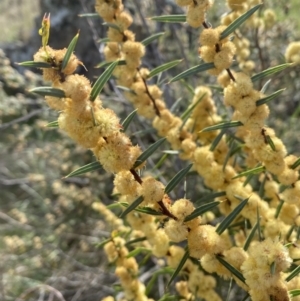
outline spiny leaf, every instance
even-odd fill
[[[243,172],[242,172],[231,179],[234,179],[250,175],[258,174],[264,171],[265,171],[265,167],[263,166],[259,166],[257,167],[256,167],[252,169],[247,170]]]
[[[134,169],[140,165],[150,157],[161,145],[165,142],[166,138],[161,138],[153,144],[138,157],[132,168],[133,169]]]
[[[186,22],[186,15],[181,15],[177,14],[179,15],[169,15],[155,16],[150,18],[150,20],[161,22],[177,23]]]
[[[116,87],[120,90],[131,93],[136,95],[135,91],[127,87],[118,85]]]
[[[238,215],[242,210],[247,203],[249,199],[250,198],[247,198],[241,202],[236,208],[234,208],[232,212],[226,217],[224,219],[219,225],[216,230],[216,232],[220,235],[227,229],[232,222]]]
[[[245,283],[245,279],[241,272],[237,270],[237,269],[222,258],[221,256],[217,255],[216,257],[219,262],[226,268],[235,276],[244,283]]]
[[[226,299],[225,301],[229,301],[230,300],[229,297],[230,299],[230,294],[232,289],[233,279],[233,277],[231,277],[228,290],[227,294]]]
[[[288,291],[289,294],[292,298],[300,295],[300,289],[294,289],[296,290],[292,290]]]
[[[258,226],[258,223],[255,223],[255,224],[252,228],[245,242],[243,249],[246,251],[247,251],[254,236]]]
[[[224,172],[226,168],[226,166],[229,160],[232,155],[233,150],[235,146],[235,140],[231,139],[230,144],[230,146],[229,150],[226,155],[223,163],[222,170]],[[223,128],[222,132],[224,130]]]
[[[144,198],[143,196],[140,196],[132,203],[121,213],[120,218],[123,218],[124,217],[129,213],[134,210],[143,202]]]
[[[174,67],[180,63],[181,61],[182,63],[182,59],[178,60],[175,60],[164,64],[155,68],[148,74],[147,78],[149,79],[165,71]]]
[[[143,44],[145,46],[149,45],[151,42],[157,39],[163,35],[164,35],[164,32],[159,32],[161,33],[157,33],[152,35],[148,37],[142,41],[141,40],[141,44]]]
[[[100,44],[103,43],[111,42],[109,41],[111,40],[107,37],[103,37],[105,38],[98,39],[96,42]]]
[[[58,120],[54,120],[56,121],[53,121],[47,124],[46,127],[52,128],[56,128],[60,126],[59,125]]]
[[[256,106],[259,106],[267,103],[274,99],[286,89],[281,89],[277,91],[268,96],[261,99],[257,101],[256,102]]]
[[[179,153],[179,151],[177,150],[164,150],[162,151],[164,154],[173,155],[178,155]]]
[[[185,110],[180,117],[182,120],[186,120],[189,116],[191,113],[195,108],[202,100],[206,95],[206,93],[203,93],[198,99],[195,103],[190,106]]]
[[[133,209],[138,212],[148,214],[148,215],[159,216],[164,215],[161,212],[157,211],[154,210],[154,209],[147,207],[141,207]],[[123,206],[124,207],[128,208],[128,203],[120,202],[121,203],[117,203]]]
[[[206,71],[215,67],[214,64],[215,63],[202,63],[204,64],[197,65],[179,74],[170,80],[169,83],[170,83],[186,78],[201,72]]]
[[[220,37],[220,41],[228,36],[241,26],[246,20],[250,18],[252,14],[256,12],[261,6],[263,4],[258,4],[232,22],[221,34]]]
[[[212,193],[204,196],[195,202],[195,204],[199,204],[205,201],[209,201],[214,199],[218,197],[225,196],[226,196],[226,192],[225,191],[221,191],[221,192]]]
[[[51,87],[37,87],[30,90],[28,91],[34,93],[35,93],[42,96],[51,96],[60,98],[64,98],[65,96],[65,92],[63,90]]]
[[[214,140],[211,145],[209,150],[212,151],[214,151],[217,146],[221,140],[223,136],[226,132],[225,128],[224,130],[223,128],[221,132],[220,130],[220,132]]]
[[[90,99],[93,103],[103,88],[106,83],[110,78],[112,74],[114,69],[118,63],[118,61],[114,61],[116,62],[111,63],[107,69],[101,74],[93,86],[92,89],[90,96]]]
[[[86,13],[84,14],[79,14],[78,17],[95,17],[100,18],[100,15],[97,13]]]
[[[224,122],[211,126],[205,128],[200,132],[207,132],[217,130],[230,128],[235,127],[241,126],[244,124],[239,121],[232,121],[228,122]]]
[[[175,111],[178,107],[180,103],[183,99],[182,97],[181,97],[177,99],[173,104],[170,109],[170,112],[174,113]]]
[[[214,201],[216,202],[211,202],[200,206],[196,208],[195,209],[193,212],[184,219],[184,222],[187,222],[211,210],[215,207],[219,205],[222,202],[218,201]]]
[[[258,233],[259,241],[262,241],[262,236],[263,238],[262,231],[260,221],[260,220],[259,205],[258,207],[257,205],[257,211],[256,209],[257,217],[257,229]]]
[[[300,271],[300,266],[297,266],[290,274],[285,280],[288,282],[298,275]]]
[[[119,31],[120,33],[120,27],[114,23],[107,22],[103,22],[105,23],[102,23],[102,25],[113,28],[114,29]]]
[[[68,47],[65,55],[62,62],[61,68],[62,72],[66,67],[68,64],[70,58],[73,53],[77,43],[79,35],[79,31],[75,36],[70,43]]]
[[[110,238],[106,239],[95,245],[95,247],[100,249],[101,248],[106,245],[106,244],[112,240],[113,239]]]
[[[189,257],[189,253],[187,249],[185,252],[185,253],[182,258],[174,272],[171,277],[167,284],[167,288],[168,288],[174,279],[175,279],[182,269],[184,265]]]
[[[282,201],[281,199],[276,209],[275,216],[274,216],[276,220],[278,218],[284,203],[283,199]]]
[[[267,135],[265,136],[266,140],[266,141],[269,145],[273,151],[276,151],[276,149],[273,141],[269,135]]]
[[[182,78],[181,82],[186,88],[191,95],[192,96],[196,95],[195,94],[194,88],[188,83],[184,80]]]
[[[271,275],[275,275],[276,269],[276,261],[273,261],[271,264],[270,269]]]
[[[292,65],[292,63],[286,63],[273,67],[269,68],[259,73],[252,76],[251,79],[253,83],[266,77],[270,76],[279,72],[283,70]]]
[[[300,164],[300,158],[299,158],[289,167],[292,169],[296,169]]]
[[[288,241],[289,240],[291,235],[295,229],[295,225],[292,225],[286,235],[286,241]]]
[[[84,174],[88,172],[94,171],[99,169],[102,168],[101,164],[97,161],[90,163],[83,166],[73,171],[69,174],[63,178],[67,178],[76,176]]]
[[[159,275],[161,275],[172,274],[174,270],[169,267],[165,267],[160,269],[159,270],[154,272],[153,275],[148,283],[146,287],[145,295],[148,296],[152,289]]]
[[[137,248],[127,254],[126,258],[134,257],[142,253],[148,253],[152,252],[148,249],[144,247],[137,247]]]
[[[116,62],[110,62],[104,61],[100,63],[95,66],[95,68],[105,68],[113,64],[114,63]],[[124,60],[119,60],[117,64],[117,65],[121,66],[119,65],[126,65],[126,61]]]
[[[156,130],[153,128],[147,128],[149,129],[145,129],[138,131],[137,131],[131,134],[131,136],[136,136],[143,135],[151,133],[156,133]]]
[[[147,237],[143,236],[145,237],[139,237],[131,240],[127,242],[126,242],[125,246],[127,247],[135,243],[145,241],[147,240]]]
[[[265,93],[267,89],[267,88],[271,82],[271,79],[269,79],[263,86],[260,91],[261,93]]]
[[[152,170],[152,171],[157,170],[159,169],[168,157],[170,155],[167,153],[165,153],[155,165]]]
[[[170,181],[166,186],[165,189],[165,193],[167,194],[171,192],[180,181],[184,178],[191,168],[193,164],[189,164],[188,166],[177,173]]]
[[[17,63],[15,64],[26,67],[43,68],[52,68],[52,65],[46,62],[42,62],[28,61],[24,61],[26,62]]]
[[[128,115],[122,123],[122,132],[125,132],[135,116],[136,116],[137,113],[137,109],[135,110]]]

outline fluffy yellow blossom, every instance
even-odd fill
[[[225,245],[223,240],[216,232],[214,227],[210,225],[202,225],[198,227],[193,229],[188,233],[188,243],[189,251],[191,256],[199,259],[206,254],[217,254],[221,253],[224,249]]]
[[[300,64],[300,42],[298,41],[296,42],[291,42],[288,46],[285,53],[285,57],[287,62],[291,62],[293,63]]]

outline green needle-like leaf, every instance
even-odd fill
[[[26,62],[16,63],[16,64],[24,67],[28,67],[41,68],[52,68],[52,65],[46,62],[42,62],[28,61],[24,61]]]
[[[120,218],[123,218],[124,217],[129,213],[134,210],[143,202],[144,198],[143,196],[140,196],[132,203],[121,213]]]
[[[300,295],[300,289],[294,289],[296,290],[291,290],[288,292],[291,297],[292,298]]]
[[[193,212],[184,219],[184,222],[187,222],[211,210],[215,207],[219,205],[222,202],[218,201],[214,201],[216,202],[211,202],[200,206],[196,208],[195,209]]]
[[[281,200],[280,201],[277,207],[276,206],[276,211],[274,217],[276,220],[278,218],[283,206],[284,202],[285,201]]]
[[[258,226],[258,223],[256,223],[251,230],[245,242],[243,249],[246,251],[247,251],[250,245],[251,241],[252,241]]]
[[[182,63],[182,59],[178,60],[175,60],[164,64],[155,68],[151,71],[147,77],[149,79],[165,71],[174,67],[180,63],[181,61]]]
[[[170,80],[169,83],[170,83],[186,78],[201,72],[206,71],[215,67],[214,64],[215,63],[202,63],[204,64],[197,65],[179,74]]]
[[[54,120],[56,121],[53,121],[47,124],[46,127],[53,128],[58,128],[59,126],[58,120]]]
[[[235,276],[244,283],[245,283],[245,279],[241,272],[239,271],[234,267],[222,258],[221,256],[217,255],[216,257],[219,262],[226,268]]]
[[[149,45],[151,42],[155,40],[164,35],[164,32],[159,32],[161,33],[157,33],[150,36],[142,41],[141,40],[141,44],[143,44],[145,46]]]
[[[184,265],[189,257],[189,254],[188,250],[186,250],[184,255],[178,265],[171,277],[167,284],[167,289],[170,285],[180,272],[184,266]]]
[[[219,225],[216,230],[216,232],[220,235],[225,231],[238,215],[242,210],[247,203],[249,199],[250,198],[247,198],[244,200],[225,218],[224,219]]]
[[[149,253],[152,251],[144,247],[137,247],[137,248],[127,254],[126,258],[134,257],[142,253]]]
[[[125,132],[136,115],[137,113],[137,109],[135,110],[128,115],[122,123],[122,128],[123,126],[122,132]]]
[[[300,266],[297,266],[290,274],[285,280],[288,282],[298,275],[300,272]]]
[[[92,89],[90,96],[90,100],[93,102],[96,99],[106,83],[110,78],[112,74],[114,69],[118,63],[118,61],[114,61],[116,62],[111,63],[107,69],[102,73],[93,86]]]
[[[266,141],[269,145],[273,151],[276,151],[275,145],[273,141],[269,135],[267,135],[265,136],[266,140]]]
[[[182,120],[186,120],[190,115],[191,113],[195,108],[202,100],[205,97],[206,93],[203,93],[195,103],[190,106],[184,111],[180,117]]]
[[[145,237],[139,237],[131,240],[127,242],[126,242],[125,246],[127,247],[138,242],[146,241],[147,239],[147,237],[143,236]]]
[[[100,15],[97,13],[86,13],[84,14],[79,14],[78,17],[91,17],[96,18],[94,17],[100,18]]]
[[[120,30],[119,26],[114,23],[107,22],[103,22],[105,23],[102,23],[102,25],[113,28],[114,29],[120,31]]]
[[[271,275],[275,275],[276,269],[276,263],[274,260],[271,264],[270,269]]]
[[[283,70],[292,65],[292,63],[284,63],[286,64],[279,65],[265,70],[259,73],[252,76],[251,79],[253,83],[262,79],[268,77],[277,73]]]
[[[256,12],[261,6],[263,4],[258,4],[232,22],[221,34],[220,37],[220,41],[228,36],[241,26],[246,20],[250,18],[252,14]]]
[[[164,15],[160,16],[155,16],[150,18],[151,20],[160,22],[177,23],[186,22],[186,15]]]
[[[257,101],[256,102],[256,106],[259,106],[267,103],[274,99],[284,91],[286,89],[281,89],[277,91],[268,96],[261,99]]]
[[[300,164],[300,158],[298,158],[291,166],[290,165],[291,169],[296,169]]]
[[[37,87],[30,90],[28,91],[42,96],[51,96],[60,98],[64,98],[65,96],[65,92],[63,90],[51,87]]]
[[[195,202],[195,204],[200,204],[204,202],[206,202],[212,200],[213,200],[218,197],[225,196],[226,194],[226,192],[224,191],[220,191],[222,192],[211,193],[204,196]]]
[[[109,238],[107,239],[106,239],[102,241],[101,242],[96,244],[95,247],[99,249],[103,248],[106,244],[112,240],[113,239]]]
[[[88,172],[94,171],[99,169],[102,168],[101,164],[97,161],[90,163],[83,166],[71,172],[71,173],[64,177],[65,178],[67,178],[77,176],[84,174]]]
[[[154,272],[151,278],[146,287],[145,295],[148,296],[150,293],[156,282],[159,275],[161,275],[172,274],[174,270],[169,267],[164,267],[160,269],[159,270]]]
[[[217,146],[221,140],[223,136],[226,132],[225,128],[224,130],[223,128],[221,132],[220,130],[220,132],[214,140],[211,145],[209,150],[212,151],[214,151]]]
[[[73,53],[77,43],[79,35],[79,31],[72,40],[69,45],[66,53],[64,57],[62,63],[61,68],[62,72],[66,67],[68,64],[70,58]]]
[[[159,216],[164,215],[161,212],[157,211],[154,210],[154,209],[147,207],[141,207],[133,209],[138,212],[148,214],[148,215]],[[129,206],[128,203],[120,202],[118,204],[122,205],[122,206],[127,208]]]
[[[95,66],[96,69],[101,68],[105,68],[113,64],[115,62],[110,62],[104,61],[100,63]],[[119,60],[117,65],[126,65],[126,61],[124,60]]]
[[[265,167],[263,166],[259,166],[252,169],[248,170],[247,170],[239,174],[232,178],[233,179],[234,179],[250,175],[253,175],[258,174],[264,171],[265,171]]]
[[[132,168],[134,169],[140,165],[150,157],[161,145],[165,142],[166,138],[161,138],[161,139],[157,141],[153,144],[138,157]]]
[[[217,130],[230,128],[235,127],[236,127],[244,125],[239,121],[232,121],[228,122],[224,122],[211,126],[205,128],[200,132],[207,132]]]
[[[188,166],[177,173],[170,181],[166,186],[165,189],[165,193],[167,194],[172,191],[179,182],[184,178],[191,168],[193,164],[189,164]]]

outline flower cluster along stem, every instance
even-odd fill
[[[192,213],[199,212],[192,201],[186,198],[180,198],[174,201],[166,193],[166,186],[153,176],[142,176],[143,164],[135,168],[135,163],[142,152],[139,146],[134,146],[128,136],[122,132],[119,120],[114,111],[103,107],[100,97],[90,102],[92,88],[88,78],[74,73],[80,62],[73,53],[63,71],[60,67],[67,50],[56,50],[44,44],[34,56],[34,62],[51,62],[54,68],[43,68],[43,79],[52,82],[52,86],[63,91],[64,97],[47,96],[46,101],[50,107],[59,112],[58,124],[74,141],[92,152],[106,171],[114,174],[114,190],[119,196],[119,201],[131,204],[142,196],[141,206],[150,208],[160,213],[158,217],[132,210],[126,217],[129,227],[125,227],[122,220],[113,215],[99,202],[93,203],[93,209],[99,212],[118,230],[119,236],[113,236],[104,248],[110,262],[116,265],[116,275],[120,278],[126,300],[150,300],[145,292],[145,285],[138,280],[139,265],[136,259],[128,256],[129,251],[126,245],[126,235],[122,236],[121,231],[131,235],[131,229],[147,238],[144,244],[156,258],[163,259],[164,264],[176,269],[186,253],[179,243],[186,242],[189,255],[200,262],[201,270],[189,257],[181,268],[187,277],[176,284],[176,289],[184,301],[200,298],[219,301],[221,297],[215,292],[216,282],[210,274],[214,273],[226,279],[233,277],[237,284],[251,295],[252,301],[263,301],[272,298],[279,300],[289,300],[288,290],[300,285],[300,277],[291,284],[287,281],[285,273],[291,265],[294,258],[300,258],[300,252],[284,247],[285,239],[294,242],[298,239],[296,232],[289,229],[300,226],[300,192],[299,167],[292,168],[297,156],[288,155],[284,144],[276,135],[274,130],[264,125],[269,113],[269,106],[257,102],[265,96],[255,88],[250,76],[252,70],[247,55],[248,46],[241,33],[237,33],[239,44],[228,37],[222,38],[222,34],[232,20],[243,14],[256,0],[226,1],[232,12],[222,19],[222,25],[212,28],[205,17],[213,4],[213,0],[175,0],[178,5],[187,8],[186,23],[195,28],[203,27],[199,37],[200,46],[198,51],[204,63],[213,63],[214,67],[207,72],[216,77],[224,92],[224,104],[233,110],[232,120],[241,125],[234,134],[227,135],[226,129],[205,132],[204,128],[223,122],[223,118],[219,114],[210,88],[203,86],[195,87],[192,102],[182,117],[175,116],[165,105],[160,87],[146,83],[150,70],[141,67],[145,47],[135,40],[134,33],[128,29],[133,20],[130,14],[125,11],[121,0],[96,0],[96,11],[110,26],[107,33],[109,40],[105,46],[104,53],[107,61],[125,60],[126,64],[116,66],[113,73],[119,83],[132,91],[125,93],[129,101],[138,109],[138,113],[151,121],[159,136],[166,137],[172,149],[179,150],[179,159],[193,161],[193,168],[203,179],[205,186],[214,192],[225,192],[219,199],[219,212],[225,217],[219,226],[212,211],[189,219]],[[262,188],[257,193],[245,177],[240,174],[243,164],[250,168],[258,167],[262,172],[259,178]],[[258,229],[258,235],[246,228],[232,226],[229,232],[228,226],[235,220],[238,224],[245,222]],[[247,156],[239,159],[238,164],[231,154],[236,144]],[[230,69],[235,57],[239,61],[241,72],[235,72]],[[252,16],[249,22],[254,26],[260,23],[259,17]],[[280,191],[280,185],[285,185],[287,189]],[[241,205],[247,204],[236,214]]]

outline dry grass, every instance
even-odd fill
[[[0,0],[0,43],[5,43],[14,41],[19,40],[26,40],[31,33],[34,23],[34,19],[39,13],[39,0]]]

